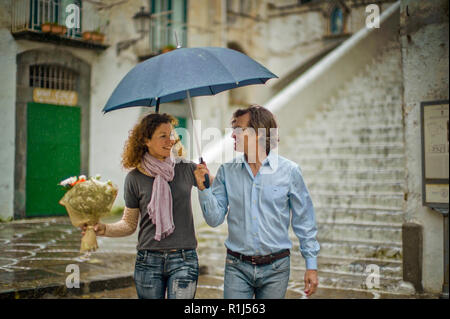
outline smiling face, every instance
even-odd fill
[[[163,161],[165,159],[170,156],[172,148],[176,141],[175,140],[173,132],[173,126],[169,123],[162,123],[157,127],[152,136],[151,139],[146,139],[146,145],[148,149],[149,154],[158,159]]]

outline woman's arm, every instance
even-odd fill
[[[123,215],[121,220],[115,223],[111,224],[102,224],[100,223],[94,226],[95,231],[98,236],[112,237],[121,237],[128,236],[134,233],[137,227],[138,222],[139,218],[139,208],[131,208],[125,207]]]

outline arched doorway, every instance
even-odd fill
[[[64,193],[56,184],[65,177],[81,174],[88,175],[89,145],[89,108],[90,86],[90,65],[64,50],[53,51],[41,50],[31,50],[17,55],[16,127],[16,146],[14,208],[16,218],[52,216],[66,214],[64,209],[58,202]]]

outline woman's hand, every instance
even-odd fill
[[[106,225],[101,223],[98,223],[94,225],[94,230],[97,236],[104,236],[105,234],[106,229]],[[88,226],[89,225],[85,224],[81,227],[80,227],[82,231],[82,235],[84,236]]]
[[[210,185],[212,184],[213,178],[210,173],[205,163],[201,164],[197,164],[197,168],[194,172],[195,177],[197,182],[197,186],[199,190],[204,190],[205,188],[204,184],[205,178],[205,174],[208,174],[210,178]]]

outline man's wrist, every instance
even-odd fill
[[[310,258],[305,258],[306,265],[306,269],[309,270],[317,270],[317,258],[315,257],[308,257]]]

